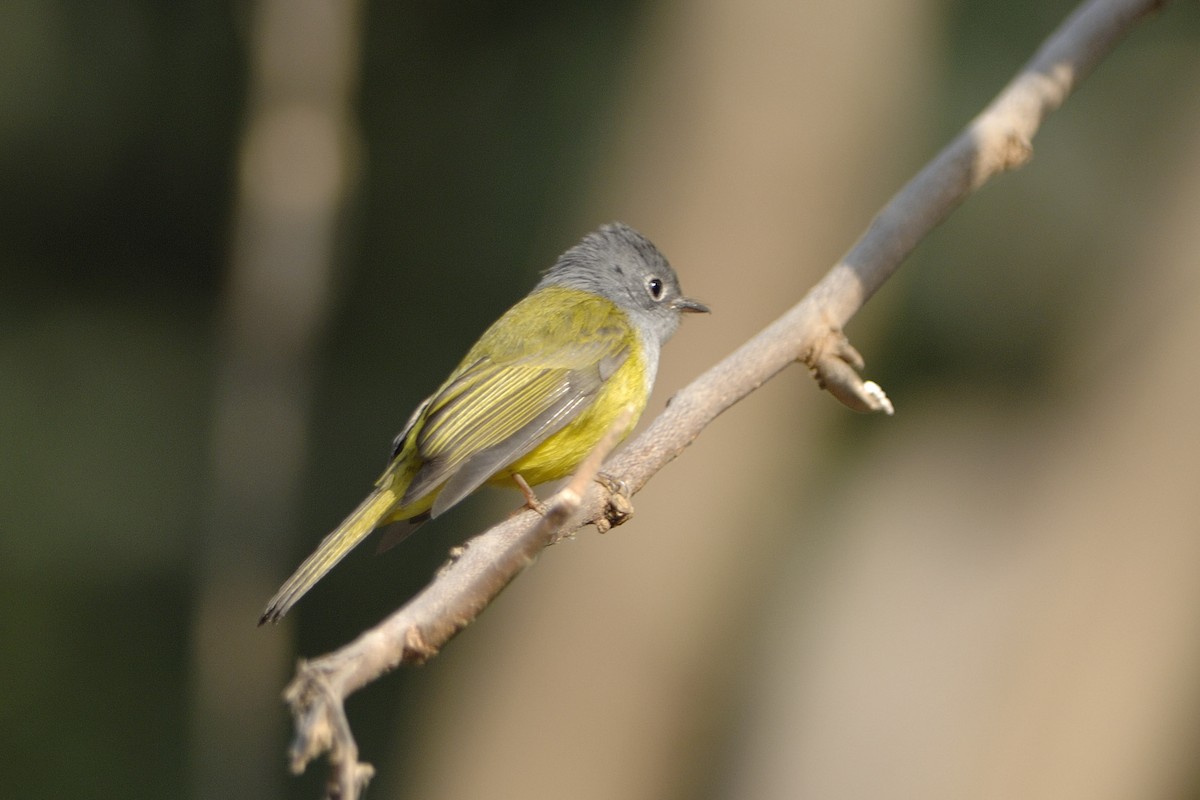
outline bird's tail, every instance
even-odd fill
[[[317,548],[282,586],[271,600],[259,621],[259,625],[269,621],[273,623],[282,618],[293,605],[343,558],[347,553],[378,526],[381,522],[396,506],[399,498],[395,491],[392,481],[381,481],[380,485],[333,531],[323,540]]]

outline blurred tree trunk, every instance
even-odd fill
[[[193,635],[192,738],[193,791],[199,798],[280,797],[284,775],[284,722],[278,695],[287,670],[286,636],[255,629],[267,587],[289,570],[287,532],[293,526],[305,460],[313,349],[327,315],[338,222],[350,180],[357,138],[350,110],[357,81],[359,8],[354,2],[265,0],[253,6],[250,88],[222,325],[209,495],[209,531],[198,545],[198,583]]]

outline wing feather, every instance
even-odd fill
[[[410,432],[422,463],[404,494],[400,505],[408,506],[445,483],[431,511],[433,517],[453,505],[506,466],[522,457],[578,416],[601,389],[605,381],[628,357],[629,326],[620,315],[612,315],[603,305],[584,300],[569,314],[559,316],[497,342],[485,334],[486,348],[477,345],[450,379],[427,401],[422,418],[414,423]],[[571,345],[561,346],[564,325]]]

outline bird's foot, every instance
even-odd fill
[[[542,516],[546,515],[547,507],[545,503],[541,501],[523,477],[518,473],[514,473],[512,477],[517,486],[522,493],[525,499],[527,507]]]

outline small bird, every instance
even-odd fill
[[[675,272],[650,240],[624,223],[610,223],[591,233],[559,257],[532,291],[490,326],[437,391],[419,405],[393,443],[389,463],[366,499],[321,543],[271,599],[258,623],[277,622],[306,592],[377,526],[395,523],[381,544],[381,551],[400,542],[424,522],[443,513],[485,483],[515,482],[531,505],[537,504],[529,486],[565,477],[574,471],[629,406],[635,411],[620,438],[627,436],[645,407],[655,380],[661,347],[677,331],[683,312],[708,312],[706,305],[683,296]]]

